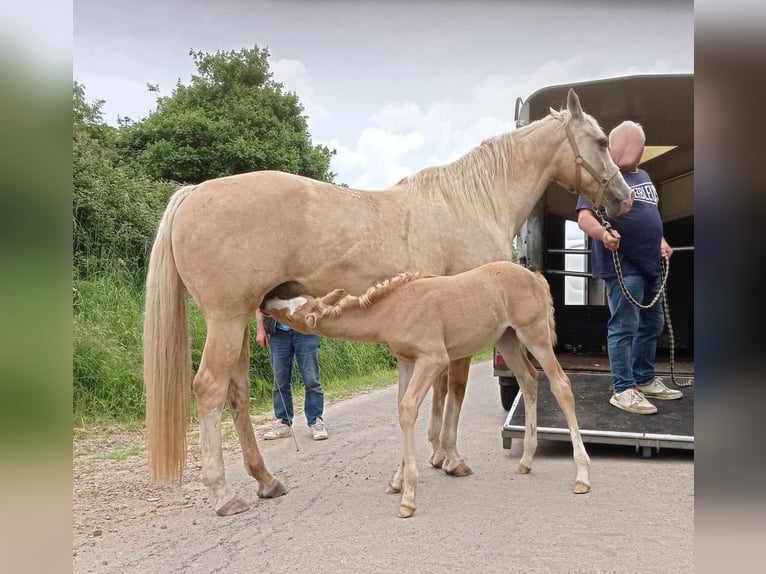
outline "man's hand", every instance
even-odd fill
[[[269,336],[267,333],[263,332],[258,332],[257,335],[256,339],[259,346],[263,348],[268,347],[269,343]]]
[[[617,250],[619,247],[621,237],[619,233],[615,230],[608,231],[604,228],[602,241],[607,249],[613,252]]]
[[[673,252],[673,250],[667,242],[664,237],[661,240],[661,255],[664,259],[666,256],[669,260]]]

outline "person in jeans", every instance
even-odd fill
[[[658,194],[648,174],[638,166],[645,144],[645,136],[642,127],[637,123],[625,121],[609,133],[609,153],[633,192],[633,205],[629,212],[608,220],[614,230],[610,233],[604,229],[587,199],[577,198],[578,226],[592,238],[592,265],[593,275],[604,279],[610,312],[607,330],[607,347],[613,384],[613,392],[609,404],[628,412],[639,414],[655,414],[658,408],[647,399],[666,400],[680,399],[683,395],[680,390],[668,388],[655,373],[656,347],[664,325],[662,297],[649,309],[638,308],[628,301],[619,285],[612,254],[617,249],[626,287],[636,301],[645,305],[651,302],[661,287],[661,258],[672,254],[672,250],[663,236],[663,226],[658,207]]]
[[[320,381],[319,358],[320,336],[302,334],[264,315],[258,309],[256,313],[257,325],[257,341],[260,347],[270,347],[270,357],[275,380],[275,389],[273,393],[273,406],[276,419],[272,426],[262,437],[266,440],[273,440],[290,436],[294,416],[292,386],[292,375],[294,358],[298,366],[305,389],[304,412],[314,440],[323,440],[328,438],[328,432],[323,418],[324,396]]]

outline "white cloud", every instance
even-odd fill
[[[310,129],[313,118],[330,116],[327,109],[318,103],[313,83],[311,78],[302,62],[294,59],[283,58],[276,60],[270,60],[269,65],[275,80],[283,84],[287,90],[295,92],[298,96],[308,118],[308,122]]]
[[[339,175],[336,180],[359,189],[378,189],[393,185],[403,177],[426,167],[450,162],[465,154],[487,138],[511,131],[515,128],[514,111],[517,97],[525,99],[540,89],[550,86],[639,73],[667,73],[674,67],[661,59],[640,68],[615,65],[609,58],[598,54],[581,54],[564,60],[552,59],[525,74],[488,74],[460,99],[460,95],[435,101],[426,107],[411,101],[389,101],[368,117],[355,142],[341,141],[335,137],[324,144],[337,150],[330,168]],[[293,60],[280,60],[277,66],[283,77],[293,77],[304,82],[304,88],[294,88],[304,100],[304,91],[312,102],[311,81],[302,64]]]

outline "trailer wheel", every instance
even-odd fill
[[[519,387],[518,383],[514,377],[506,377],[500,376],[499,380],[501,403],[506,412],[510,410],[519,391]]]

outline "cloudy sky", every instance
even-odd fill
[[[527,1],[303,0],[262,1],[226,0],[74,0],[73,78],[85,86],[88,99],[103,99],[106,120],[115,124],[118,115],[140,119],[154,108],[154,96],[146,90],[146,83],[159,84],[161,95],[170,94],[177,80],[187,84],[195,69],[188,50],[237,50],[255,45],[269,48],[274,76],[298,94],[307,112],[313,141],[337,149],[331,168],[338,174],[337,181],[361,188],[382,188],[419,169],[452,160],[480,143],[481,139],[513,129],[514,100],[550,85],[632,74],[693,72],[694,16],[692,1],[654,1],[614,2],[599,0],[575,2]]]

